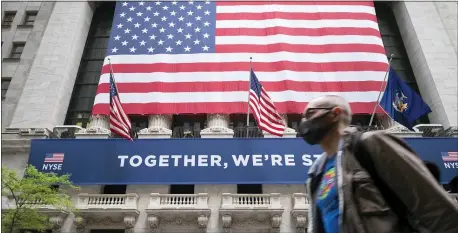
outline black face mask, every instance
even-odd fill
[[[302,120],[299,125],[298,128],[299,133],[304,140],[306,142],[311,145],[314,145],[320,143],[329,131],[334,127],[337,122],[338,121],[332,122],[331,122],[324,120],[325,118],[332,111],[327,111],[327,112],[317,117],[313,118],[309,120]]]

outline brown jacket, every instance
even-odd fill
[[[411,152],[401,139],[381,131],[364,133],[361,139],[361,143],[367,150],[367,156],[371,156],[375,170],[379,176],[390,188],[405,205],[418,224],[417,228],[419,233],[458,233],[458,206],[438,183],[415,153]],[[347,145],[348,137],[341,142],[342,148],[336,159],[337,183],[339,202],[340,216],[339,221],[340,233],[408,233],[413,232],[403,224],[392,209],[387,203],[374,183],[368,172],[361,166]],[[307,187],[310,203],[308,226],[308,233],[325,233],[319,211],[316,205],[316,191],[321,179],[326,158],[325,153],[314,162],[308,173]]]

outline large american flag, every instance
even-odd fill
[[[106,57],[111,58],[124,108],[127,114],[218,113],[246,113],[250,64],[249,58],[253,57],[252,67],[257,73],[280,113],[301,113],[309,101],[324,94],[336,94],[345,97],[350,103],[354,113],[372,113],[379,93],[388,64],[372,2],[328,2],[294,1],[290,2],[270,1],[261,2],[223,1],[212,2],[208,1],[173,2],[146,1],[142,2],[117,2],[113,24]],[[93,110],[93,114],[109,114],[109,64],[105,59]]]
[[[283,136],[285,126],[282,119],[270,97],[259,81],[255,74],[253,70],[251,70],[250,75],[250,90],[249,103],[250,109],[254,117],[259,128],[271,134],[278,136]]]
[[[109,119],[111,133],[112,132],[122,137],[127,139],[132,140],[130,133],[131,131],[131,123],[123,108],[123,106],[120,100],[117,86],[114,77],[113,72],[110,72],[110,99],[109,97],[110,105],[110,121]]]

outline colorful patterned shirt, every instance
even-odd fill
[[[317,195],[317,205],[320,211],[324,228],[326,233],[338,233],[339,231],[338,225],[339,211],[339,204],[337,187],[336,166],[336,154],[332,157],[327,159],[324,169],[324,174],[320,183]]]

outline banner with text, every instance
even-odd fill
[[[32,140],[29,162],[41,171],[62,174],[70,174],[70,180],[79,185],[108,184],[254,184],[304,184],[308,170],[314,161],[323,151],[317,146],[311,146],[307,144],[300,138],[284,138],[274,139],[268,138],[238,139],[233,139],[146,139],[131,141],[119,139],[44,139]],[[422,159],[433,162],[441,168],[442,183],[446,183],[458,174],[458,138],[407,138],[407,142],[419,155]]]

